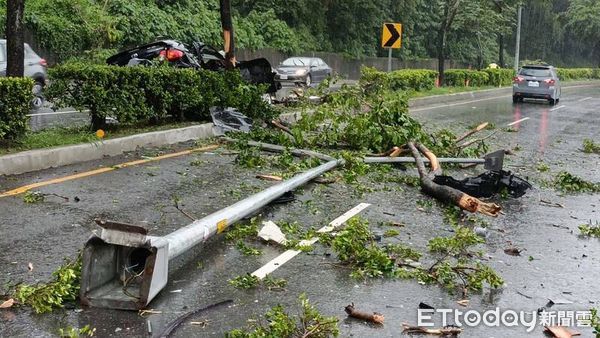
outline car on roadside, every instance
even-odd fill
[[[556,69],[552,66],[548,65],[526,65],[521,68],[513,80],[513,103],[521,102],[525,99],[544,99],[548,101],[550,105],[554,105],[559,102],[561,95],[561,88],[560,79],[558,78]]]
[[[35,81],[33,89],[34,98],[32,101],[32,106],[35,110],[39,108],[44,104],[43,89],[47,81],[47,64],[46,60],[40,57],[28,44],[24,44],[24,75],[31,78]],[[6,76],[7,60],[6,39],[0,39],[0,76]]]
[[[321,58],[307,57],[290,57],[282,62],[276,69],[276,73],[275,80],[283,85],[284,84],[310,87],[311,85],[319,83],[324,80],[332,74],[332,70]]]

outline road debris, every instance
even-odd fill
[[[402,324],[403,329],[403,333],[407,333],[412,334],[417,333],[437,335],[457,335],[462,333],[463,329],[458,327],[447,327],[435,329],[423,328],[425,327],[412,326],[406,323]]]
[[[210,305],[206,307],[200,308],[189,312],[177,318],[173,321],[168,324],[159,336],[160,338],[168,337],[185,321],[191,317],[215,308],[233,304],[233,300],[226,300],[221,302]]]
[[[138,315],[142,317],[144,317],[148,315],[158,314],[162,314],[164,312],[152,309],[145,309],[143,310],[139,310]]]
[[[514,246],[511,246],[506,248],[505,247],[504,252],[505,254],[513,256],[520,256],[522,251],[522,250]]]
[[[464,210],[471,212],[478,212],[490,216],[497,217],[502,208],[498,205],[493,203],[487,203],[449,186],[439,184],[434,182],[435,176],[441,175],[442,171],[436,156],[422,144],[415,144],[410,141],[409,146],[416,160],[418,170],[421,180],[421,189],[427,194],[443,202],[453,204]],[[419,151],[425,155],[429,159],[431,166],[431,171],[427,174],[424,163],[419,153]]]
[[[239,131],[249,133],[253,123],[252,119],[239,112],[236,108],[211,107],[210,112],[214,125],[218,135],[222,135],[226,132],[231,131]]]
[[[484,197],[491,197],[496,194],[508,193],[512,197],[517,198],[521,197],[525,194],[527,190],[532,188],[531,184],[523,179],[516,176],[509,171],[499,170],[501,171],[489,171],[475,177],[471,177],[461,180],[457,180],[450,176],[437,175],[433,180],[435,183],[451,187],[477,198]]]
[[[257,178],[270,181],[283,181],[283,179],[281,176],[271,175],[259,174],[255,176]]]
[[[348,315],[350,317],[358,319],[377,324],[383,324],[385,317],[380,313],[375,312],[371,313],[360,311],[355,308],[353,303],[345,307],[345,311]]]
[[[271,241],[280,244],[284,245],[288,241],[278,225],[271,221],[267,221],[263,222],[263,226],[258,233],[258,237],[268,242]]]
[[[30,271],[30,272],[34,270],[34,269],[33,265],[30,261],[27,266],[28,267],[28,271]]]
[[[489,122],[485,122],[480,124],[471,130],[459,137],[458,136],[454,143],[458,143],[470,136],[476,133],[485,129],[489,124]]]
[[[462,300],[457,301],[457,304],[462,305],[460,306],[467,307],[469,305],[470,301],[471,300],[466,299],[462,299]]]
[[[551,207],[564,208],[566,207],[562,204],[554,202],[547,201],[542,199],[540,199],[540,204],[543,205]]]
[[[552,337],[561,338],[570,338],[576,336],[580,336],[581,334],[582,333],[572,330],[571,330],[562,326],[544,326],[544,331],[550,333],[554,336]]]
[[[9,308],[13,306],[15,302],[14,299],[11,298],[5,301],[0,304],[0,309],[2,309]]]

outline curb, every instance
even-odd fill
[[[501,88],[467,92],[452,94],[439,95],[417,98],[409,100],[409,108],[413,109],[416,108],[420,108],[432,105],[440,105],[453,103],[463,101],[482,99],[493,98],[499,95],[508,95],[512,93],[512,87],[501,87]],[[573,81],[563,83],[561,87],[566,88],[577,86],[586,85],[594,86],[595,85],[600,85],[600,81],[594,80],[587,81]]]
[[[0,175],[13,175],[88,161],[101,159],[106,156],[115,156],[144,147],[152,147],[168,145],[199,139],[203,139],[215,136],[213,129],[213,122],[204,124],[181,128],[134,135],[97,142],[45,149],[34,150],[0,156]]]

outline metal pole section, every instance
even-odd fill
[[[518,11],[518,15],[517,30],[516,37],[515,56],[514,67],[515,73],[518,72],[519,68],[520,52],[520,38],[521,32],[522,12],[522,7],[523,6],[519,5]]]
[[[388,48],[388,72],[391,72],[392,70],[392,53],[393,49],[392,48]]]
[[[415,163],[415,157],[366,157],[364,160],[365,163]],[[453,163],[476,164],[485,164],[485,159],[463,158],[438,158],[439,163]],[[426,158],[422,158],[424,162],[427,163],[430,161]]]
[[[173,259],[199,243],[204,241],[217,233],[222,231],[229,225],[234,223],[247,216],[252,214],[279,197],[285,193],[305,184],[342,163],[344,161],[335,159],[256,194],[194,222],[174,232],[163,237],[169,244],[169,260]]]

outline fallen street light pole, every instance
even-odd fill
[[[310,151],[292,150],[292,154],[312,156],[328,161],[321,165],[248,197],[232,205],[213,213],[163,237],[148,236],[145,228],[133,225],[111,222],[97,222],[102,229],[99,235],[93,235],[87,242],[83,250],[82,273],[80,295],[81,303],[88,306],[132,310],[142,309],[167,285],[169,261],[213,236],[224,231],[228,226],[254,213],[282,195],[303,185],[344,163],[343,160]],[[271,151],[277,151],[284,148],[273,145],[249,141],[250,145],[259,146]]]

